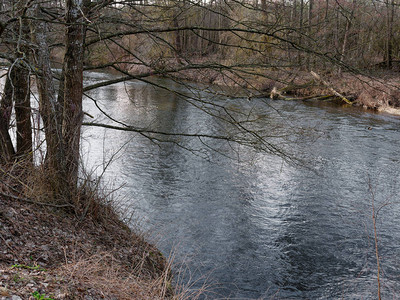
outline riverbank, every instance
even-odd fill
[[[208,63],[206,58],[201,59],[194,59],[189,65],[182,67],[176,60],[171,60],[164,66],[165,76],[178,80],[183,80],[205,84],[210,84],[228,87],[241,87],[250,90],[250,97],[269,97],[277,99],[294,100],[301,100],[320,99],[326,101],[336,101],[340,103],[360,106],[366,109],[400,115],[400,72],[379,69],[371,70],[364,74],[358,74],[346,72],[326,71],[308,71],[290,68],[268,69],[255,68],[225,67],[223,62],[219,65]],[[137,63],[129,71],[134,74],[151,74],[152,70]],[[178,72],[173,72],[174,69],[183,69]]]
[[[351,104],[355,106],[360,106],[366,109],[400,115],[400,74],[396,72],[379,71],[371,75],[360,75],[348,73],[336,74],[338,73],[324,73],[315,75],[315,72],[302,72],[301,76],[297,76],[291,80],[289,84],[280,84],[277,89],[282,91],[282,98],[285,99],[285,96],[297,98],[301,100],[315,99],[319,99],[327,101],[336,101],[342,104]]]
[[[348,104],[347,100],[356,106],[360,106],[367,109],[400,115],[400,74],[396,72],[379,71],[372,75],[360,75],[348,73],[344,73],[338,74],[333,72],[320,74],[312,72],[293,70],[281,70],[277,71],[269,71],[265,76],[257,75],[252,75],[242,76],[238,74],[230,74],[228,76],[222,72],[212,74],[212,71],[203,72],[196,76],[189,72],[183,73],[182,78],[203,83],[211,83],[220,85],[239,86],[256,90],[255,97],[264,96],[273,98],[277,96],[281,99],[296,100],[322,99],[326,101],[330,100],[345,104]],[[279,93],[274,95],[274,90]],[[317,74],[317,78],[313,75]]]
[[[90,213],[84,219],[64,209],[54,207],[51,202],[43,204],[33,204],[37,200],[24,198],[21,188],[25,183],[19,182],[17,186],[12,173],[3,173],[0,177],[0,300],[31,299],[164,299],[171,298],[173,294],[171,283],[170,265],[155,246],[148,243],[142,236],[135,233],[124,224],[111,206],[99,203],[96,213]],[[19,189],[21,194],[15,195]]]

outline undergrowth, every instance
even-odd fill
[[[93,179],[89,176],[81,178],[80,187],[74,196],[78,199],[65,203],[58,198],[51,186],[51,180],[47,180],[51,174],[42,167],[36,167],[29,163],[19,162],[8,166],[0,166],[0,199],[8,199],[2,203],[17,212],[12,219],[6,220],[10,225],[27,232],[17,238],[12,237],[14,230],[4,231],[0,230],[0,234],[10,237],[11,242],[6,246],[10,249],[18,249],[10,254],[19,253],[14,259],[15,263],[8,265],[9,272],[42,272],[44,276],[56,278],[63,295],[57,296],[53,290],[40,289],[26,290],[26,294],[22,294],[25,287],[18,288],[23,282],[14,281],[15,293],[41,300],[48,299],[60,299],[65,296],[69,299],[83,299],[85,295],[107,299],[198,299],[203,292],[203,289],[193,291],[190,286],[179,285],[179,279],[174,281],[172,275],[173,259],[167,259],[152,245],[145,240],[144,236],[133,232],[121,219],[121,215],[117,210],[111,191],[102,186],[101,179]],[[28,261],[21,261],[22,256],[32,250],[22,248],[32,241],[41,247],[46,245],[49,259],[45,268],[38,264],[31,265]],[[39,227],[49,232],[48,237],[33,231]],[[65,246],[66,241],[63,235],[74,242]],[[52,233],[56,229],[59,235],[56,239]],[[80,203],[74,208],[71,203]],[[60,257],[65,257],[60,262]]]

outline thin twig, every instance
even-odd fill
[[[377,274],[378,294],[378,299],[381,300],[381,287],[380,272],[381,274],[380,265],[380,261],[378,243],[378,237],[376,223],[377,213],[375,209],[375,194],[373,188],[372,190],[372,186],[370,178],[369,179],[369,190],[371,195],[372,213],[373,228],[374,232],[375,252],[376,259],[377,265]]]
[[[0,196],[1,195],[5,197],[12,198],[12,199],[25,202],[38,205],[59,208],[72,207],[73,209],[73,205],[69,204],[58,204],[60,205],[55,204],[40,202],[34,201],[26,198],[22,198],[17,196],[0,192]]]

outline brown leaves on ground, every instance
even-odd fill
[[[157,249],[132,232],[118,220],[116,215],[110,216],[108,222],[99,223],[87,218],[80,220],[73,215],[57,210],[23,202],[0,196],[0,286],[3,297],[19,296],[23,299],[34,299],[31,293],[38,292],[54,299],[162,299],[171,296],[170,277],[170,270],[164,258]]]

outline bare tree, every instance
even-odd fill
[[[31,114],[29,88],[30,83],[29,76],[28,48],[26,44],[28,34],[27,27],[27,23],[25,18],[28,1],[18,1],[15,6],[15,10],[11,11],[7,23],[2,26],[3,28],[8,24],[15,37],[13,44],[14,48],[9,57],[11,65],[7,74],[6,85],[6,89],[3,95],[1,104],[2,118],[0,126],[0,130],[3,143],[1,157],[7,160],[11,159],[15,155],[20,158],[25,158],[32,155],[32,139]],[[10,137],[8,132],[12,107],[13,103],[15,108],[16,128],[17,143],[15,152],[10,141]]]
[[[394,23],[395,9],[396,8],[394,0],[387,0],[385,1],[386,9],[387,28],[386,49],[386,56],[385,54],[386,65],[388,69],[391,69],[393,64],[393,45],[394,41],[393,32]]]

